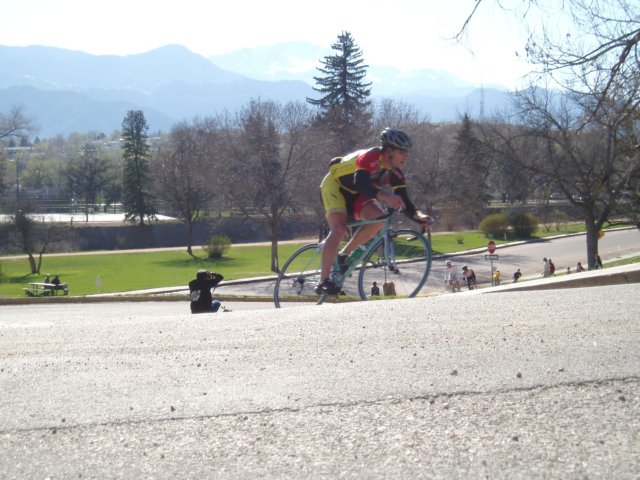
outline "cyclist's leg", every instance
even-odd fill
[[[329,277],[332,265],[338,252],[339,247],[347,232],[347,212],[346,199],[340,190],[340,186],[330,173],[324,177],[320,187],[323,204],[325,209],[328,226],[330,231],[324,242],[322,254],[321,271],[321,282]]]
[[[322,254],[321,273],[321,281],[328,278],[331,270],[332,265],[338,253],[339,247],[347,232],[347,213],[339,212],[334,211],[334,212],[328,214],[327,219],[330,231],[324,242]]]
[[[341,252],[348,255],[361,245],[372,239],[384,225],[384,221],[360,226]],[[355,209],[355,214],[359,220],[364,220],[373,219],[384,215],[386,213],[378,201],[372,199],[369,201],[361,202],[356,202]]]

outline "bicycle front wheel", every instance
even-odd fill
[[[318,296],[315,292],[315,288],[320,280],[321,268],[322,246],[318,243],[305,245],[291,255],[279,273],[274,288],[274,301],[276,308],[295,306],[299,306],[305,304],[314,304],[318,302]]]
[[[416,296],[427,281],[431,266],[431,248],[428,241],[418,232],[411,230],[390,231],[388,247],[385,252],[385,239],[379,240],[366,256],[361,266],[358,281],[359,296],[364,300],[380,298],[408,298]],[[374,284],[378,287],[380,293],[371,295]]]

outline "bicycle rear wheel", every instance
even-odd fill
[[[322,249],[321,245],[316,243],[305,245],[291,255],[279,273],[274,288],[274,301],[276,308],[314,304],[318,302],[318,296],[315,292],[315,288],[320,280]]]
[[[398,230],[390,233],[389,252],[385,252],[385,244],[384,239],[379,240],[374,247],[365,257],[359,273],[358,286],[360,297],[364,300],[379,298],[407,298],[416,296],[420,291],[426,282],[431,268],[431,248],[424,236],[413,230]],[[380,290],[380,295],[372,295],[371,291],[374,281]]]

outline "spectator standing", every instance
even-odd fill
[[[555,276],[555,265],[549,257],[548,261],[549,267],[549,275],[551,276]]]
[[[545,256],[543,259],[543,269],[542,276],[545,278],[549,276],[549,262],[547,258]]]
[[[380,290],[377,284],[377,282],[373,282],[373,284],[371,290],[371,296],[379,296],[380,294]]]

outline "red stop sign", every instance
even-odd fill
[[[488,243],[488,250],[490,254],[493,254],[495,252],[496,246],[495,242],[492,240],[491,239]]]

